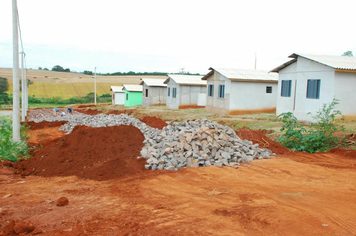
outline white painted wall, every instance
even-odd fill
[[[113,105],[124,105],[125,93],[123,92],[119,92],[121,93],[113,93]]]
[[[146,82],[145,84],[144,82],[143,89],[142,107],[147,107],[151,105],[164,104],[166,103],[167,95],[167,87],[153,86],[147,86]],[[146,89],[148,89],[148,97],[146,97]]]
[[[225,94],[225,98],[219,98],[218,95],[219,85],[225,85],[225,93],[230,93],[230,89],[229,89],[231,82],[227,78],[216,71],[214,71],[214,74],[208,78],[207,77],[206,98],[206,109],[208,112],[217,113],[227,113],[227,112],[229,108],[229,103],[230,99],[229,94]],[[214,92],[213,96],[214,97],[208,96],[208,85],[211,85],[210,84],[214,85]]]
[[[216,71],[214,71],[214,74],[207,79],[207,93],[206,97],[207,99],[206,110],[213,113],[226,114],[230,111],[237,110],[258,110],[274,108],[276,107],[278,87],[277,83],[259,82],[253,82],[231,81],[226,77],[222,75]],[[219,85],[225,85],[225,98],[219,98],[218,95]],[[208,96],[208,85],[213,83],[214,87],[214,93],[213,97]],[[266,86],[272,86],[272,93],[266,93]]]
[[[279,73],[278,93],[277,106],[277,116],[282,113],[291,111],[297,118],[299,120],[312,121],[312,116],[316,114],[314,113],[322,108],[323,103],[330,103],[333,99],[335,94],[334,91],[334,69],[316,62],[300,57],[298,57],[298,61],[283,69]],[[321,79],[320,90],[320,99],[312,99],[306,98],[307,86],[307,79]],[[291,97],[281,97],[281,90],[282,80],[292,80]],[[310,112],[312,115],[306,115]]]
[[[335,109],[340,110],[344,116],[356,116],[356,74],[354,73],[344,73],[336,72],[335,75],[335,84],[334,86],[335,98],[339,99],[340,104],[335,107]]]
[[[230,110],[260,110],[267,109],[276,108],[277,97],[278,85],[277,83],[265,82],[248,82],[236,81],[231,83],[229,87],[230,99]],[[266,87],[268,86],[272,87],[272,93],[266,93]]]
[[[170,89],[170,96],[168,97],[167,98],[166,106],[172,109],[177,109],[179,108],[180,90],[180,86],[175,82],[171,78],[167,84],[167,91],[169,87]],[[177,89],[176,98],[173,98],[173,88],[175,88]]]
[[[170,79],[168,83],[167,84],[167,88],[166,93],[169,87],[170,89],[170,95],[167,99],[166,106],[172,109],[177,109],[182,105],[196,105],[198,104],[198,100],[199,94],[207,92],[206,91],[206,85],[202,86],[201,86],[179,85],[171,79]],[[177,98],[173,98],[173,88],[177,88],[176,97]]]

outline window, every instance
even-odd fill
[[[291,97],[291,80],[282,80],[281,91],[281,96],[284,97]]]
[[[319,99],[320,93],[320,79],[309,79],[307,82],[307,93],[306,97],[312,99]]]
[[[148,89],[145,89],[145,97],[148,97]]]
[[[209,84],[208,87],[208,96],[213,97],[214,91],[214,85],[213,84]]]
[[[176,88],[173,88],[172,91],[172,97],[174,97],[175,99],[176,95]]]
[[[219,85],[219,90],[218,97],[220,98],[224,98],[225,90],[225,85]]]
[[[167,95],[169,98],[170,94],[170,87],[168,87],[168,88],[167,92],[168,90]]]
[[[266,86],[266,93],[272,93],[272,86]]]
[[[126,95],[126,100],[128,100],[128,92]]]

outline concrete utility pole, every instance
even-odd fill
[[[94,89],[94,100],[95,106],[97,104],[96,101],[96,68],[95,66],[94,75],[95,84]]]
[[[25,122],[26,112],[26,98],[25,100],[26,94],[26,78],[24,70],[25,70],[24,65],[24,60],[25,54],[23,50],[20,54],[21,54],[21,70],[22,78],[21,89],[22,93],[21,106],[22,122]]]
[[[17,4],[17,0],[12,0],[12,12],[13,40],[13,122],[12,127],[13,129],[12,134],[12,138],[14,142],[19,142],[21,141],[20,132],[20,104],[19,81],[19,60],[18,37],[18,27]]]
[[[25,66],[24,72],[25,82],[25,99],[24,97],[25,101],[25,116],[27,116],[28,106],[28,85],[27,78],[27,74],[26,63]],[[26,57],[26,54],[25,55]]]

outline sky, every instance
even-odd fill
[[[248,69],[271,70],[289,60],[288,56],[294,53],[333,55],[338,56],[347,51],[352,51],[356,56],[356,32],[353,0],[326,1],[310,0],[287,1],[283,0],[168,0],[17,0],[23,46],[25,51],[27,68],[46,67],[50,70],[55,64],[79,72],[87,70],[102,73],[125,72],[131,71],[140,72],[151,72],[155,71],[173,73],[180,72],[183,67],[185,72],[207,74],[209,67],[218,67]],[[0,67],[12,68],[12,0],[0,0]]]

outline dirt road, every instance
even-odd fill
[[[255,161],[242,165],[237,169],[226,167],[189,168],[171,172],[165,171],[138,170],[137,172],[110,178],[101,181],[91,177],[78,177],[74,175],[45,177],[40,174],[49,172],[43,168],[42,172],[37,164],[31,167],[37,170],[22,177],[13,173],[14,168],[0,167],[0,223],[2,235],[15,235],[15,231],[26,230],[43,235],[247,235],[251,236],[270,235],[356,235],[356,151],[337,150],[327,153],[311,154],[288,152],[278,154],[272,159]],[[59,145],[65,150],[67,137],[50,127],[38,130],[46,135],[47,152]],[[67,197],[70,204],[60,207],[55,204],[60,197]],[[88,145],[84,137],[78,136],[84,145]],[[50,141],[50,133],[59,140]],[[36,158],[47,158],[36,153]],[[91,129],[84,129],[79,132],[90,132]],[[56,169],[56,160],[50,168]],[[21,174],[21,169],[14,169]],[[51,132],[43,132],[49,128]],[[132,163],[139,160],[131,159]],[[101,142],[92,145],[102,145]]]

